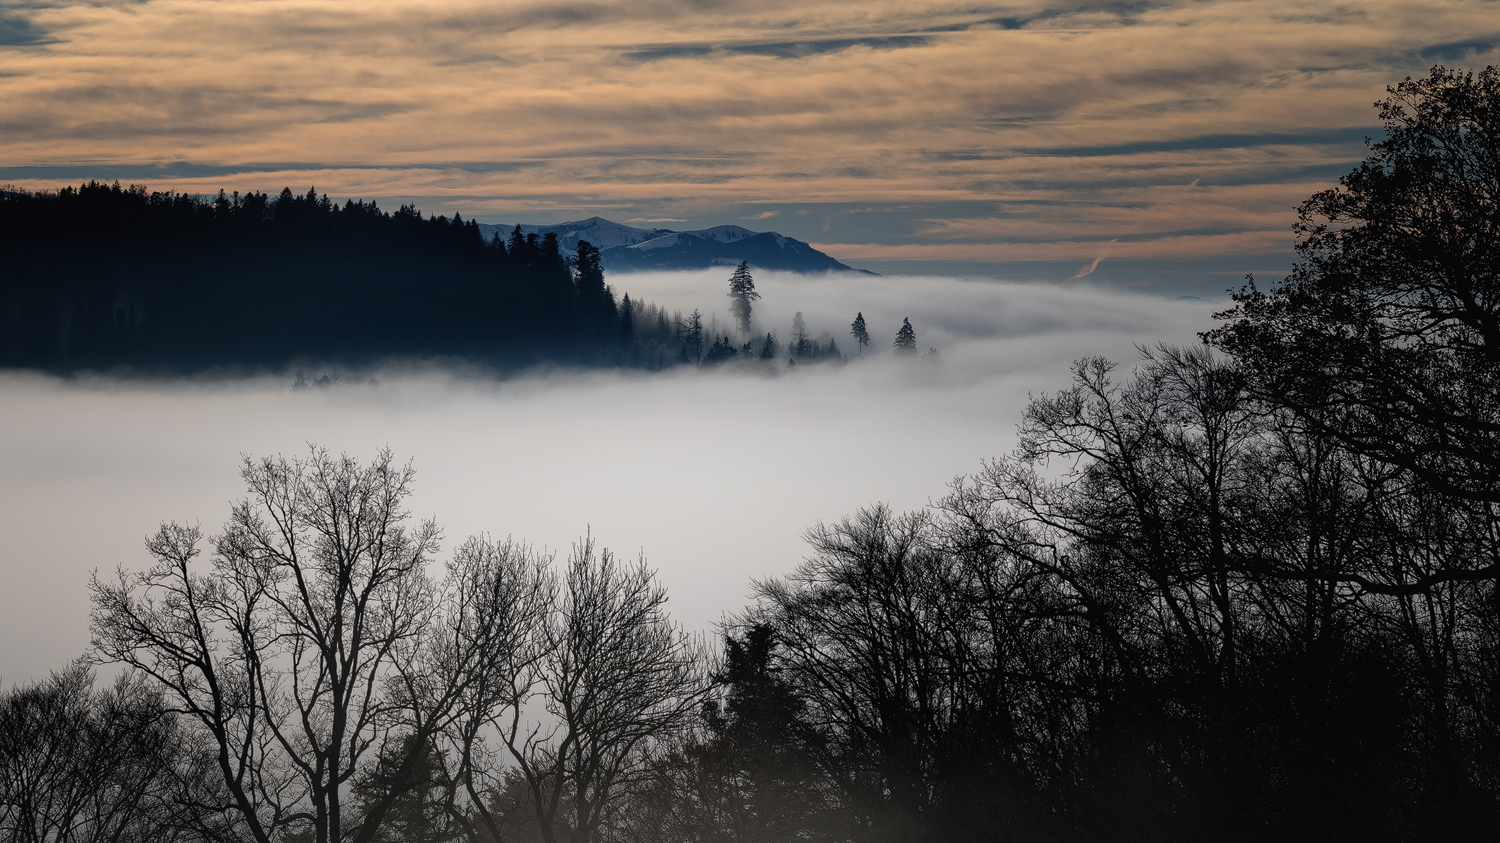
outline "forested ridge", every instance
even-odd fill
[[[637,341],[654,342],[655,318],[638,333],[604,280],[595,249],[583,243],[584,260],[560,253],[555,236],[513,233],[509,240],[483,239],[475,222],[423,214],[409,204],[390,214],[371,202],[349,200],[339,204],[311,189],[305,195],[248,193],[208,197],[92,183],[51,192],[5,191],[0,201],[0,235],[6,270],[0,283],[0,365],[62,371],[123,369],[167,373],[207,370],[281,370],[298,363],[331,363],[355,367],[390,358],[451,358],[508,369],[537,363],[635,365],[655,359],[634,349]]]
[[[1341,184],[1302,203],[1296,270],[1270,290],[1248,284],[1199,345],[1147,349],[1131,368],[1085,357],[1055,393],[1035,396],[1020,414],[1018,448],[954,482],[932,505],[905,514],[877,504],[807,531],[807,558],[759,582],[710,643],[688,634],[666,614],[666,592],[644,560],[623,561],[586,534],[562,560],[515,540],[475,535],[445,554],[438,525],[407,514],[414,473],[386,451],[365,462],[314,447],[304,456],[243,459],[246,492],[217,533],[167,521],[145,541],[151,564],[95,574],[89,658],[45,680],[0,694],[0,831],[19,841],[614,843],[946,843],[950,841],[1400,841],[1500,839],[1500,248],[1500,73],[1441,69],[1393,87],[1381,110],[1388,134]],[[114,686],[90,681],[94,663],[126,668]],[[915,356],[915,332],[905,323],[893,351]],[[736,314],[752,302],[753,287],[739,284]]]
[[[0,238],[5,271],[0,277],[0,366],[61,372],[98,371],[143,374],[279,372],[296,366],[364,370],[393,360],[436,359],[506,371],[540,364],[645,368],[755,361],[843,360],[833,337],[811,338],[795,325],[789,343],[772,331],[750,338],[749,310],[740,321],[741,343],[697,312],[683,315],[617,292],[606,282],[599,249],[585,240],[564,255],[554,234],[512,230],[508,238],[484,238],[474,221],[423,214],[410,204],[388,213],[371,201],[334,202],[327,194],[224,194],[208,197],[93,182],[49,192],[0,190]]]

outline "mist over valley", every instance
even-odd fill
[[[705,632],[745,600],[750,579],[784,573],[806,555],[805,530],[877,500],[908,510],[941,496],[952,478],[1010,450],[1026,396],[1065,387],[1072,361],[1096,353],[1132,366],[1138,344],[1194,343],[1219,304],[1181,302],[1090,287],[953,279],[756,272],[755,329],[788,337],[794,314],[802,312],[809,334],[835,337],[852,358],[842,365],[692,368],[653,373],[551,367],[507,377],[410,361],[385,369],[309,368],[309,382],[328,372],[345,383],[327,389],[292,390],[296,371],[246,378],[134,379],[5,374],[0,419],[0,519],[12,541],[0,555],[1,575],[17,586],[0,592],[0,635],[23,644],[0,652],[0,674],[10,683],[43,675],[87,646],[87,572],[144,563],[141,541],[162,519],[201,523],[210,533],[244,491],[236,467],[242,455],[302,454],[310,442],[366,458],[385,445],[418,468],[413,511],[443,525],[445,553],[475,532],[508,535],[563,553],[585,530],[623,555],[643,552],[671,589],[673,616]],[[722,269],[685,273],[631,273],[617,281],[634,296],[676,311],[703,310],[705,326],[734,334]],[[940,349],[941,363],[896,359],[889,346],[904,316],[915,326],[920,347]],[[856,310],[867,318],[873,341],[860,357],[848,332]]]

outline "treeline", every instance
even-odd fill
[[[277,371],[310,366],[362,369],[390,359],[442,359],[509,370],[542,363],[658,369],[681,365],[717,365],[731,360],[803,363],[845,359],[832,336],[808,337],[799,313],[787,343],[771,332],[751,337],[750,301],[758,297],[747,263],[739,266],[730,282],[741,342],[732,341],[733,327],[618,295],[605,279],[598,249],[584,240],[564,256],[553,233],[482,237],[475,221],[424,215],[409,204],[390,214],[371,201],[334,202],[327,194],[224,194],[206,197],[92,182],[51,192],[0,190],[0,245],[5,251],[5,272],[0,275],[0,366],[61,372],[98,371],[152,373]]]
[[[738,343],[731,337],[732,327],[719,325],[716,316],[711,315],[705,322],[702,312],[696,309],[685,317],[680,311],[670,314],[651,303],[635,312],[641,313],[634,359],[646,361],[650,368],[660,369],[672,363],[712,367],[727,364],[754,367],[761,367],[829,362],[841,363],[846,359],[835,339],[826,330],[816,337],[809,334],[801,312],[794,314],[789,340],[783,343],[775,331],[757,334]],[[750,332],[747,326],[741,336]],[[748,309],[745,321],[748,327]]]
[[[507,368],[543,362],[615,365],[633,355],[634,321],[605,282],[596,249],[582,242],[577,255],[562,255],[554,235],[520,234],[485,241],[473,220],[423,215],[410,204],[390,213],[364,201],[333,202],[327,194],[224,194],[208,197],[92,183],[53,192],[4,191],[0,196],[0,237],[7,265],[0,279],[0,365],[59,371],[130,369],[148,372],[281,369],[304,361],[360,366],[385,358],[455,358]]]
[[[173,371],[213,368],[280,369],[296,361],[333,359],[356,365],[386,356],[462,356],[488,362],[524,364],[540,359],[589,359],[607,351],[611,310],[600,296],[578,287],[554,240],[513,236],[509,243],[485,242],[476,225],[461,218],[425,217],[410,205],[388,214],[372,202],[333,203],[326,194],[222,194],[210,198],[91,183],[50,193],[8,192],[0,208],[8,269],[0,286],[0,344],[6,365],[56,370],[128,368]]]

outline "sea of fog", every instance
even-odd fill
[[[241,455],[302,454],[310,442],[366,458],[385,445],[418,470],[412,511],[438,520],[445,530],[445,552],[474,532],[509,535],[563,554],[586,531],[623,556],[643,553],[670,590],[674,617],[703,631],[745,605],[751,580],[786,573],[803,558],[805,529],[879,501],[900,509],[920,507],[942,496],[950,480],[1013,448],[1015,426],[1028,395],[1066,387],[1071,361],[1100,354],[1130,365],[1140,344],[1193,342],[1224,302],[1176,301],[1070,283],[1061,287],[947,278],[765,275],[757,276],[756,329],[788,337],[794,312],[802,311],[810,335],[829,332],[851,353],[850,322],[862,311],[874,342],[862,358],[841,366],[804,366],[772,375],[729,368],[662,373],[554,371],[504,379],[412,366],[377,372],[377,384],[293,391],[291,375],[241,380],[122,381],[0,373],[0,683],[37,679],[87,648],[88,572],[145,565],[142,539],[165,519],[199,524],[213,534],[242,490],[237,470]],[[625,275],[610,279],[624,293],[686,312],[698,307],[723,332],[730,325],[725,270]],[[921,350],[939,348],[942,364],[893,360],[889,347],[903,317],[911,318]]]

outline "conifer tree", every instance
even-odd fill
[[[749,270],[747,261],[742,261],[729,279],[730,289],[728,296],[732,299],[731,310],[743,335],[748,335],[751,325],[752,302],[762,297],[755,291],[753,278]]]
[[[585,311],[601,311],[605,309],[606,285],[599,250],[586,240],[579,240],[576,247],[575,270],[575,278],[580,301]]]
[[[735,357],[738,352],[727,336],[718,336],[706,352],[703,361],[706,366],[720,363]]]
[[[507,252],[516,262],[524,263],[529,257],[526,238],[518,223],[511,232],[507,246]]]
[[[701,360],[704,344],[704,330],[701,311],[695,309],[682,328],[681,335],[683,352],[687,355],[689,362],[697,363]]]
[[[863,348],[870,344],[870,339],[865,320],[860,311],[851,325],[851,336],[856,340],[859,354],[862,355]]]
[[[627,292],[622,299],[619,311],[619,319],[620,333],[622,341],[628,344],[633,340],[635,332],[635,305]]]
[[[562,254],[556,232],[549,231],[543,234],[538,249],[540,257],[548,261],[563,262]]]
[[[918,353],[914,329],[910,326],[909,318],[903,318],[903,324],[899,330],[893,343],[893,353],[899,356],[914,356]]]

